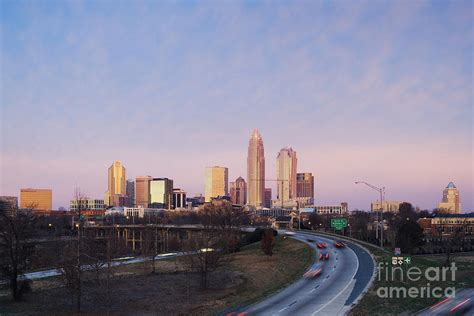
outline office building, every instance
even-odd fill
[[[30,208],[36,211],[48,211],[52,210],[52,189],[40,189],[26,188],[20,190],[20,208]]]
[[[150,202],[150,182],[153,178],[150,176],[138,176],[135,180],[135,197],[134,199],[135,207],[148,207],[148,206]]]
[[[459,190],[456,187],[453,182],[449,182],[447,186],[443,191],[443,195],[442,202],[438,204],[438,209],[441,209],[453,214],[459,214],[461,211],[461,207]]]
[[[171,209],[172,205],[173,191],[173,180],[166,178],[153,178],[150,182],[150,199],[149,208],[156,208]]]
[[[14,196],[0,196],[0,201],[7,203],[11,208],[17,209],[18,207],[18,197]]]
[[[278,204],[290,204],[287,202],[295,201],[297,194],[297,161],[296,152],[291,148],[286,147],[281,149],[277,156],[276,162],[277,168],[277,200],[281,202]]]
[[[264,191],[264,205],[262,205],[266,208],[271,208],[272,204],[272,189],[270,188],[265,188]]]
[[[307,172],[305,173],[297,173],[296,179],[297,185],[297,192],[296,196],[299,198],[309,198],[314,199],[314,177],[311,173]]]
[[[313,209],[315,213],[322,215],[344,215],[348,213],[348,205],[345,201],[339,205],[319,205],[309,206],[304,209],[307,210],[312,208]]]
[[[135,203],[135,183],[133,180],[129,179],[127,180],[126,181],[126,194],[128,197],[129,201],[129,205],[130,207],[134,207]]]
[[[265,161],[263,140],[258,129],[254,129],[249,141],[247,163],[247,205],[258,208],[263,206],[264,202],[265,178]]]
[[[174,188],[176,189],[173,189],[173,208],[176,209],[185,209],[187,206],[186,192],[178,188]]]
[[[205,202],[210,202],[212,198],[223,196],[228,196],[228,168],[224,167],[216,166],[206,167],[205,184]]]
[[[230,189],[231,203],[238,205],[245,205],[247,198],[246,190],[247,188],[245,180],[241,177],[238,177],[235,182],[231,182]]]
[[[77,211],[80,206],[81,211],[82,210],[103,210],[105,209],[104,200],[98,199],[93,199],[85,198],[83,199],[74,199],[70,201],[70,211]]]
[[[120,161],[115,161],[108,169],[108,189],[104,195],[104,204],[107,206],[119,206],[113,204],[113,200],[117,201],[121,199],[119,198],[112,199],[114,195],[126,195],[126,177],[125,168]]]
[[[378,200],[371,203],[371,211],[380,211],[380,209],[383,209],[383,212],[387,212],[398,213],[399,211],[400,204],[404,203],[401,201],[387,200],[383,200],[382,207],[379,200]]]

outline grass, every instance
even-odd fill
[[[245,280],[240,287],[237,295],[229,299],[229,306],[240,306],[249,304],[259,300],[290,284],[300,277],[311,264],[314,259],[314,253],[308,245],[290,238],[278,237],[275,244],[273,257],[262,256],[259,242],[246,247],[239,253],[235,255],[234,260],[232,264],[235,269],[241,271]]]
[[[215,314],[230,308],[244,306],[271,294],[299,278],[311,263],[314,255],[309,246],[293,239],[277,237],[274,251],[274,255],[270,257],[263,255],[259,242],[242,248],[240,252],[231,255],[231,262],[210,275],[210,288],[202,291],[199,287],[199,275],[185,272],[185,268],[179,260],[169,259],[156,262],[157,274],[150,274],[152,268],[141,263],[121,266],[116,268],[110,285],[111,295],[106,295],[104,279],[100,285],[93,279],[93,275],[89,273],[89,280],[84,283],[83,312],[87,314],[156,314],[175,315],[190,314],[194,315]],[[0,314],[26,314],[33,315],[74,313],[72,298],[64,287],[59,277],[53,277],[45,280],[34,281],[32,285],[33,292],[28,294],[22,302],[16,303],[12,302],[5,296],[0,296]]]
[[[377,289],[388,287],[400,287],[409,288],[414,287],[418,288],[430,286],[431,289],[438,287],[442,288],[444,294],[444,290],[448,287],[454,287],[458,289],[466,287],[474,287],[474,260],[470,257],[454,257],[453,261],[458,269],[456,273],[454,282],[451,279],[451,272],[446,273],[448,277],[446,281],[434,281],[428,280],[425,276],[426,269],[430,267],[439,268],[443,267],[445,256],[435,257],[430,256],[422,257],[411,257],[411,264],[405,264],[401,266],[404,272],[404,279],[402,280],[397,272],[396,277],[392,280],[390,267],[394,267],[391,262],[393,254],[387,251],[383,251],[376,247],[367,247],[373,254],[378,263],[388,262],[389,276],[387,280],[384,269],[376,278],[372,287],[352,311],[350,315],[397,315],[401,313],[413,313],[429,306],[439,301],[439,298],[427,297],[420,297],[421,295],[415,297],[395,298],[382,298],[377,295]],[[421,280],[409,280],[406,276],[406,271],[412,267],[418,267],[422,272]]]

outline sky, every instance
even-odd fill
[[[144,175],[173,178],[175,185],[192,195],[204,192],[204,167],[215,165],[228,166],[230,180],[246,175],[247,146],[253,128],[259,128],[264,141],[267,178],[276,178],[276,154],[282,147],[291,146],[298,154],[298,172],[313,172],[316,204],[337,204],[346,200],[350,209],[370,209],[370,202],[378,198],[378,193],[354,181],[364,181],[386,188],[386,199],[407,201],[423,209],[435,209],[448,182],[453,180],[460,191],[463,212],[473,211],[473,87],[473,1],[170,1],[5,1],[1,2],[0,150],[0,195],[19,195],[20,187],[51,188],[53,192],[53,208],[68,207],[76,186],[91,198],[102,198],[107,188],[107,169],[115,159],[122,161],[128,178]],[[275,183],[268,181],[267,186],[275,188]]]

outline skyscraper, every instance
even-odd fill
[[[150,182],[153,178],[150,176],[138,176],[137,178],[136,176],[135,187],[135,197],[134,201],[135,203],[134,207],[140,207],[147,208],[150,202]]]
[[[262,205],[266,208],[271,208],[272,200],[272,189],[270,188],[265,188],[264,191],[264,205]]]
[[[46,211],[50,211],[52,208],[52,189],[37,189],[27,188],[20,190],[20,208],[32,208],[37,211],[41,210]]]
[[[126,179],[125,168],[120,161],[116,161],[108,168],[108,190],[104,196],[104,204],[108,206],[113,205],[113,195],[126,195]]]
[[[212,197],[213,198],[220,196],[228,196],[228,168],[224,167],[216,166],[206,167],[205,186],[205,202],[210,202]]]
[[[297,192],[297,183],[296,179],[297,161],[296,152],[291,148],[286,147],[281,149],[277,156],[277,195],[277,199],[280,203],[284,204],[289,201],[296,200]]]
[[[259,129],[254,129],[249,141],[247,164],[247,203],[249,206],[262,207],[264,202],[265,176],[265,161],[263,140],[258,130]]]
[[[149,207],[158,208],[171,209],[172,205],[173,191],[173,180],[166,178],[155,178],[150,181],[150,200]]]
[[[296,196],[300,206],[308,205],[314,203],[314,176],[310,173],[297,173],[297,192]]]
[[[230,189],[231,201],[233,204],[240,205],[245,205],[247,198],[246,189],[246,184],[245,180],[241,177],[238,177],[235,182],[231,182]]]
[[[461,207],[459,191],[456,187],[453,182],[449,182],[447,186],[443,191],[443,197],[442,202],[438,204],[438,209],[443,209],[449,212],[450,213],[454,213],[459,214],[461,210]]]
[[[134,207],[135,203],[135,183],[132,179],[128,179],[127,181],[126,179],[126,195],[128,196],[129,204],[128,206],[133,207]]]

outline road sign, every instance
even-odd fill
[[[331,218],[331,227],[335,229],[336,230],[340,230],[348,226],[348,223],[346,218]]]
[[[394,255],[396,256],[400,256],[401,254],[401,249],[398,247],[396,247],[394,251]]]

